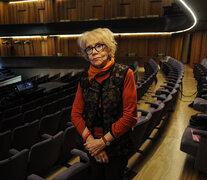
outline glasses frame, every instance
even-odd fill
[[[106,45],[102,43],[97,43],[95,46],[91,47],[90,48],[90,49],[89,48],[88,46],[84,51],[85,51],[87,55],[91,55],[93,53],[93,49],[94,49],[98,52],[102,51],[104,49],[104,45],[105,47]],[[101,45],[101,50],[97,50],[97,46],[100,45]],[[89,51],[91,51],[91,53],[86,52],[88,51],[86,50],[89,49],[88,52]]]

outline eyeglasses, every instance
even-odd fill
[[[104,46],[105,46],[105,44],[97,43],[96,45],[92,47],[92,46],[87,47],[85,50],[85,52],[89,55],[91,55],[93,53],[93,49],[94,49],[98,52],[102,51]]]

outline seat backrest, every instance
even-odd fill
[[[23,115],[21,112],[20,114],[7,118],[2,120],[2,131],[11,130],[12,130],[18,126],[22,125],[23,123]]]
[[[21,151],[16,153],[15,155],[11,156],[11,157],[4,160],[0,161],[0,176],[2,180],[22,180],[26,179],[27,165],[28,160],[28,156],[29,150],[25,149]]]
[[[14,116],[15,116],[21,112],[21,106],[15,106],[17,107],[10,108],[4,111],[3,115],[3,119],[8,118]]]
[[[61,111],[58,111],[58,112],[45,116],[40,119],[40,127],[39,132],[40,130],[40,134],[44,134],[55,135],[58,131],[59,124],[61,115]]]
[[[40,176],[46,173],[55,163],[56,162],[60,152],[61,142],[61,140],[63,136],[63,132],[61,131],[54,136],[50,136],[46,139],[33,145],[31,148],[29,156],[29,162],[28,173],[30,174],[34,173],[35,174],[41,175]]]
[[[152,107],[148,109],[148,113],[149,111],[152,115],[152,116],[149,122],[144,135],[144,139],[147,139],[150,135],[155,127],[158,125],[162,118],[161,116],[162,112],[165,107],[164,103],[162,103],[156,108],[152,108]]]
[[[42,106],[42,115],[41,113],[42,117],[56,112],[57,110],[57,105],[56,107],[57,102],[55,101],[52,102],[47,104],[46,104]]]
[[[24,120],[24,123],[31,122],[35,120],[39,120],[41,117],[41,112],[42,108],[39,106],[35,108],[27,111],[24,113],[24,118],[23,116]]]
[[[36,101],[35,100],[22,104],[22,113],[24,113],[25,112],[33,109],[36,108]]]
[[[12,147],[18,150],[21,150],[26,148],[30,149],[32,145],[33,145],[38,142],[39,138],[39,120],[37,120],[30,123],[27,123],[21,126],[16,127],[13,131],[12,134]]]
[[[138,117],[138,121],[134,127],[132,127],[132,131],[131,138],[134,144],[134,152],[138,151],[143,142],[143,137],[144,135],[149,122],[150,122],[150,120],[152,116],[151,112],[150,114],[149,112],[146,116],[142,116]]]
[[[67,163],[72,156],[70,152],[72,149],[77,148],[77,141],[79,140],[78,137],[78,133],[75,127],[73,126],[71,126],[66,129],[65,130],[63,136],[62,142],[60,155],[59,160],[59,162],[63,163]]]
[[[11,131],[9,130],[10,131],[6,131],[2,133],[0,133],[0,160],[7,158],[9,154],[9,150],[11,145]]]
[[[72,106],[64,108],[63,108],[61,112],[60,123],[59,121],[59,126],[58,130],[61,131],[59,130],[64,130],[67,126],[66,127],[67,122],[71,122],[71,116]]]

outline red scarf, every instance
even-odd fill
[[[106,73],[113,65],[115,63],[114,58],[111,58],[111,60],[108,60],[107,64],[105,66],[101,68],[97,68],[91,64],[88,70],[88,77],[90,83],[94,77],[98,75],[102,75]]]

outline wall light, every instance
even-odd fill
[[[2,44],[9,45],[11,43],[8,41],[3,41]]]

